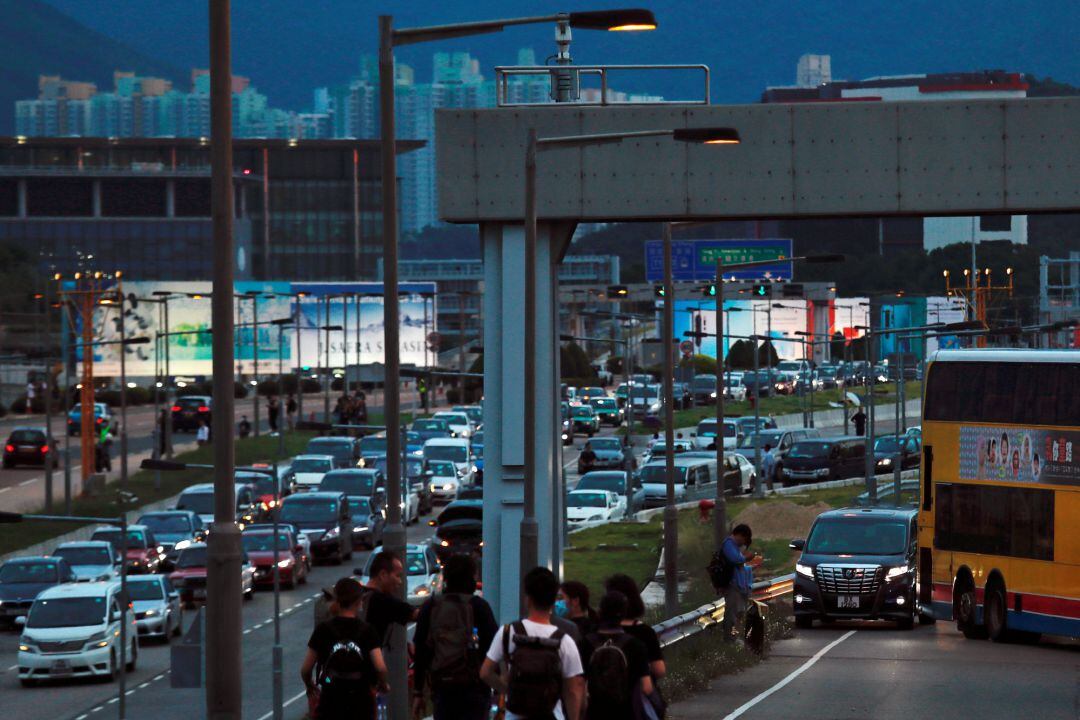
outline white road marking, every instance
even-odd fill
[[[34,483],[40,480],[42,478],[33,478],[26,480],[19,483],[19,486],[26,486]]]
[[[9,492],[7,491],[11,490],[11,487],[3,487],[5,488],[0,488],[0,493]]]
[[[9,667],[8,670],[9,671],[17,669],[18,665],[17,664]]]
[[[118,702],[118,698],[117,697],[113,697],[108,700],[106,704],[114,704]]]
[[[104,706],[98,706],[89,711],[92,713],[99,712],[104,709]]]
[[[759,703],[784,687],[812,666],[830,650],[855,634],[857,630],[851,630],[821,649],[802,665],[773,686],[752,699],[724,717],[723,720],[734,720]]]
[[[287,707],[295,702],[300,699],[306,696],[306,690],[305,690],[283,702],[282,708]],[[259,717],[258,720],[267,720],[273,715],[273,711],[270,711]]]

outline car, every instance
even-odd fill
[[[469,438],[476,429],[476,427],[466,412],[440,411],[432,415],[436,419],[445,419],[457,438]]]
[[[281,519],[296,526],[309,537],[314,561],[325,560],[338,564],[352,556],[351,532],[352,527],[346,495],[340,492],[314,492],[293,495],[283,501],[281,507]]]
[[[714,417],[701,420],[692,436],[693,446],[699,449],[716,449],[717,421]],[[734,420],[724,418],[723,424],[723,449],[732,451],[736,447],[741,435],[738,423]]]
[[[0,625],[12,626],[18,618],[24,618],[29,610],[35,598],[43,591],[54,586],[77,581],[77,576],[63,558],[47,557],[17,557],[0,564]]]
[[[96,678],[115,680],[119,672],[135,670],[138,656],[138,631],[134,612],[121,613],[120,582],[115,582],[66,583],[46,590],[36,598],[27,615],[18,647],[17,670],[20,682],[25,688],[44,681],[80,678]],[[125,640],[124,667],[121,667],[121,637]],[[122,632],[121,621],[126,623],[126,632]]]
[[[168,577],[173,586],[178,592],[184,606],[190,608],[197,602],[206,600],[208,549],[206,543],[195,543],[180,551],[174,568]],[[246,600],[251,600],[254,590],[255,569],[245,552],[241,559],[241,575],[240,579],[242,594]]]
[[[447,505],[438,516],[428,523],[435,527],[435,550],[441,561],[454,554],[467,554],[480,555],[483,547],[483,499],[472,499],[468,500],[458,499]]]
[[[354,547],[365,547],[370,549],[382,544],[385,524],[385,515],[382,504],[377,498],[361,496],[348,496],[347,500],[352,526],[352,538]]]
[[[361,457],[359,441],[355,438],[340,436],[313,437],[306,445],[303,455],[318,455],[322,456],[329,455],[335,459],[335,467],[357,467]]]
[[[480,486],[471,486],[462,488],[458,491],[457,500],[483,500],[483,488]]]
[[[634,417],[639,419],[648,418],[659,418],[662,408],[662,387],[658,384],[635,384],[630,388],[631,408]]]
[[[172,637],[179,637],[182,631],[183,611],[180,601],[180,594],[176,591],[168,577],[161,575],[131,576],[127,581],[127,588],[136,622],[138,636],[145,638],[157,638],[167,644]]]
[[[561,420],[561,440],[563,446],[572,445],[574,441],[574,435],[572,431],[571,422],[567,417]]]
[[[716,464],[715,457],[710,458],[686,457],[677,454],[674,459],[674,486],[676,502],[681,502],[703,496],[706,487],[715,482],[716,472]],[[667,488],[666,459],[660,458],[644,465],[640,472],[640,480],[644,489],[646,507],[657,507],[666,504]]]
[[[592,471],[582,475],[573,490],[597,490],[614,492],[619,498],[625,515],[627,483],[632,489],[630,515],[644,509],[645,503],[645,492],[640,482],[636,477],[621,470],[607,470],[603,471]]]
[[[483,423],[483,410],[481,405],[456,405],[451,408],[452,411],[456,413],[465,413],[478,429]]]
[[[822,365],[817,370],[816,374],[817,378],[820,382],[820,389],[832,389],[842,386],[843,380],[839,366],[833,365]]]
[[[135,524],[127,526],[127,535],[125,561],[128,573],[135,574],[158,573],[166,556],[163,547],[158,544],[153,532],[149,527]],[[117,553],[122,553],[123,538],[121,528],[117,526],[106,526],[95,529],[91,535],[90,540],[100,540],[109,542]]]
[[[742,384],[748,395],[755,395],[755,393],[760,397],[770,397],[779,394],[791,394],[794,390],[794,381],[778,372],[762,369],[756,373],[751,371],[743,373]]]
[[[116,418],[111,409],[106,403],[96,402],[94,406],[94,433],[99,433],[104,429],[114,436],[118,430],[118,424]],[[76,406],[68,413],[67,430],[69,436],[75,436],[81,434],[81,404]]]
[[[251,489],[255,514],[260,519],[264,520],[270,518],[281,499],[291,494],[291,488],[285,478],[288,470],[280,471],[277,476],[281,479],[276,480],[272,467],[266,470],[251,468],[253,469],[237,469],[234,473],[234,482],[248,485]]]
[[[581,433],[591,437],[600,431],[600,423],[599,418],[593,408],[588,405],[572,405],[570,409],[570,417],[572,425],[572,429],[575,434]]]
[[[582,403],[588,403],[591,399],[609,397],[606,391],[601,387],[592,386],[580,388],[577,393],[577,400]]]
[[[59,544],[52,553],[50,557],[63,558],[74,573],[78,582],[109,581],[118,576],[118,568],[121,558],[110,542],[104,541],[74,541]]]
[[[299,529],[296,525],[284,522],[279,519],[277,526],[278,531],[283,530],[292,533],[307,566],[309,573],[313,563],[312,559],[311,544],[310,538]],[[247,525],[243,530],[273,530],[276,525],[272,522],[264,522]]]
[[[422,434],[410,430],[404,433],[403,442],[405,446],[405,450],[408,455],[421,456],[423,443],[427,440],[420,435]]]
[[[348,467],[336,462],[334,455],[324,454],[320,455],[310,454],[296,456],[292,461],[289,474],[289,480],[297,492],[304,492],[317,489],[325,475],[337,467]]]
[[[403,482],[407,482],[408,491],[416,494],[418,504],[416,509],[419,514],[425,514],[432,509],[434,501],[427,487],[426,480],[423,475],[424,459],[420,456],[410,455],[404,458],[403,467],[404,473],[402,477]],[[364,469],[376,469],[384,476],[380,484],[385,484],[385,478],[388,473],[388,461],[385,455],[365,457],[362,462]]]
[[[841,436],[816,439],[807,439],[796,442],[787,454],[780,476],[785,485],[797,484],[801,482],[818,482],[862,476],[865,472],[865,456],[866,438],[859,436]]]
[[[450,460],[456,464],[462,484],[470,484],[476,471],[475,458],[471,450],[471,445],[468,439],[460,438],[433,439],[426,442],[424,448],[424,460]]]
[[[646,463],[663,458],[667,453],[667,445],[665,440],[658,440],[652,444],[646,453],[644,461]],[[674,452],[677,457],[683,453],[693,450],[694,446],[691,440],[683,439],[675,439],[673,444]]]
[[[844,619],[884,619],[896,621],[901,629],[911,629],[916,619],[929,618],[920,613],[916,589],[919,582],[917,555],[917,509],[877,508],[848,508],[826,511],[816,518],[806,539],[794,539],[789,547],[802,553],[795,566],[794,609],[797,628],[810,628],[815,620],[830,621]]]
[[[912,437],[916,437],[921,443],[922,439],[922,426],[912,426],[907,428],[905,434]]]
[[[608,469],[622,469],[625,464],[622,441],[617,437],[599,437],[588,440],[584,445],[593,451],[595,459],[587,465],[582,458],[580,454],[577,463],[577,473],[581,475],[593,470]]]
[[[439,460],[433,459],[424,461],[424,473],[427,483],[429,492],[435,502],[448,503],[454,500],[464,483],[455,463],[449,460]]]
[[[442,590],[442,569],[440,561],[430,544],[406,544],[404,568],[406,579],[407,600],[410,604],[419,605]],[[363,568],[357,568],[353,571],[358,575],[361,583],[367,585],[370,581],[370,569],[375,558],[383,549],[378,547],[368,558]]]
[[[12,430],[5,443],[2,462],[4,468],[12,468],[18,465],[48,466],[55,470],[59,465],[59,456],[55,439],[50,442],[45,428],[29,427],[17,427]]]
[[[254,567],[254,586],[274,586],[275,538],[272,526],[269,530],[261,528],[255,529],[245,529],[241,534],[241,544],[247,557]],[[307,582],[308,564],[307,559],[303,554],[303,550],[290,530],[278,528],[276,561],[279,587],[291,588]]]
[[[166,565],[175,561],[180,550],[195,542],[203,542],[209,529],[198,514],[190,510],[167,510],[144,513],[136,520],[137,524],[150,528],[166,556],[162,563]]]
[[[423,441],[434,438],[447,438],[454,437],[455,433],[451,428],[449,423],[446,419],[438,418],[421,418],[413,421],[410,430],[417,433]]]
[[[359,439],[359,445],[361,458],[365,458],[380,455],[385,455],[387,452],[387,439],[385,431],[377,434],[367,435]]]
[[[693,398],[688,384],[675,381],[672,385],[673,408],[676,410],[685,410],[693,407]]]
[[[179,396],[171,407],[172,430],[176,432],[196,432],[203,422],[210,428],[212,421],[212,397],[200,395]]]
[[[366,467],[364,468],[349,468],[332,470],[324,476],[319,489],[323,491],[344,493],[347,497],[373,497],[382,498],[385,502],[385,487],[386,479],[383,471],[377,467]]]
[[[747,416],[741,416],[735,419],[739,426],[739,434],[745,436],[755,433],[755,427],[762,430],[771,429],[775,429],[777,425],[774,419],[768,416],[763,416],[756,418],[752,415]]]
[[[774,455],[776,459],[773,478],[762,478],[768,482],[782,480],[786,457],[793,445],[800,440],[813,439],[820,437],[820,433],[815,429],[803,428],[793,429],[775,429],[763,430],[756,434],[752,434],[744,437],[736,447],[747,455],[753,455],[755,446],[761,447],[763,453],[767,447]]]
[[[875,474],[892,473],[899,466],[902,471],[919,468],[921,459],[921,439],[913,436],[904,435],[879,437],[874,441]]]
[[[695,376],[690,384],[692,397],[694,405],[702,406],[707,405],[714,405],[716,401],[716,389],[717,377],[713,374],[701,374]]]
[[[593,409],[600,423],[611,425],[616,427],[622,424],[623,416],[623,412],[614,398],[606,396],[602,397],[593,397],[589,398],[588,403]]]
[[[180,495],[174,508],[176,510],[190,510],[196,513],[205,526],[209,527],[214,521],[214,502],[213,498],[215,487],[213,483],[201,483],[187,487]],[[246,523],[254,522],[253,505],[254,496],[251,485],[241,482],[234,484],[234,497],[237,519]]]
[[[620,502],[619,496],[614,492],[603,490],[575,490],[567,493],[566,504],[567,523],[572,527],[579,527],[588,524],[608,522],[622,517],[625,513],[625,498]]]

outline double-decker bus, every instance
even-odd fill
[[[919,516],[918,595],[921,608],[937,619],[955,619],[959,630],[968,638],[989,637],[995,641],[1046,634],[1080,637],[1080,351],[998,350],[949,350],[936,353],[927,371],[922,430],[923,446]]]

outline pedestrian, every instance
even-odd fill
[[[424,378],[418,378],[417,383],[417,388],[420,398],[420,402],[423,408],[424,412],[428,412],[428,393],[427,384]]]
[[[329,619],[317,625],[308,642],[308,649],[300,670],[308,698],[309,716],[324,720],[375,720],[376,712],[374,689],[389,692],[387,667],[376,635],[371,625],[358,617],[362,595],[362,587],[354,578],[346,577],[337,582],[334,589],[334,605]]]
[[[392,624],[399,624],[403,626],[416,619],[417,609],[398,598],[404,585],[404,567],[400,558],[393,552],[384,550],[376,554],[369,569],[370,576],[367,588],[373,591],[370,598],[365,603],[365,619],[374,629],[383,647],[387,647],[389,636],[388,630]]]
[[[752,571],[747,564],[752,563],[760,564],[760,556],[748,550],[753,538],[751,528],[745,524],[739,524],[734,527],[730,535],[724,541],[709,567],[710,577],[717,592],[722,595],[725,601],[725,611],[721,627],[724,641],[731,641],[738,637],[747,609],[752,583]]]
[[[238,434],[241,439],[246,439],[251,433],[251,424],[246,415],[243,415],[238,425]],[[200,431],[204,422],[204,421],[200,420]]]
[[[272,437],[279,433],[278,425],[280,412],[280,403],[276,395],[272,395],[269,399],[267,407],[268,413],[268,421]]]
[[[583,582],[569,580],[562,583],[559,590],[555,607],[555,615],[570,620],[576,625],[582,638],[586,638],[588,634],[596,631],[598,620],[597,614],[590,605],[590,593],[588,588]]]
[[[601,599],[598,629],[586,636],[586,652],[583,656],[585,672],[588,682],[588,698],[586,716],[589,720],[603,720],[649,716],[635,711],[635,703],[644,704],[655,694],[644,643],[627,633],[622,625],[627,615],[629,603],[625,595],[617,591],[609,591]]]
[[[209,441],[209,427],[204,419],[200,419],[198,428],[196,434],[196,438],[198,446],[205,446]]]
[[[867,420],[867,416],[861,407],[851,416],[850,420],[854,423],[856,435],[861,436],[865,435]]]
[[[26,388],[25,414],[31,414],[33,411],[33,405],[36,394],[36,387],[33,381],[28,381]]]
[[[290,393],[287,398],[286,405],[286,412],[287,428],[289,432],[293,432],[295,428],[296,415],[298,410],[298,405],[295,396]]]
[[[592,470],[597,458],[596,454],[591,445],[591,441],[587,441],[584,446],[580,456],[578,464],[579,468],[579,474],[583,474]]]
[[[626,574],[615,574],[605,580],[605,591],[617,591],[626,596],[628,603],[627,614],[621,625],[626,632],[642,641],[646,649],[646,655],[654,685],[666,675],[666,666],[658,636],[651,626],[643,622],[645,607],[636,582]],[[658,691],[655,696],[660,697]]]
[[[168,426],[171,420],[171,414],[169,410],[165,409],[161,409],[158,419],[159,430],[158,434],[159,452],[159,456],[163,456],[167,453],[168,445]]]
[[[777,459],[776,454],[771,445],[766,443],[763,447],[762,466],[762,474],[770,491],[774,488],[774,478],[776,471]]]
[[[585,690],[582,664],[578,648],[572,638],[550,622],[559,584],[551,571],[543,567],[535,567],[526,574],[523,581],[527,613],[525,618],[498,629],[481,668],[480,677],[497,692],[506,696],[506,720],[528,720],[543,718],[559,720],[580,720]]]
[[[442,594],[428,600],[420,608],[415,629],[413,717],[417,720],[426,716],[426,687],[430,687],[434,711],[433,720],[486,720],[490,712],[491,692],[479,675],[484,656],[484,649],[489,647],[498,628],[490,605],[476,594],[476,564],[470,555],[452,555],[443,566],[444,587]]]

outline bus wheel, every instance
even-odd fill
[[[986,637],[986,627],[977,622],[977,603],[974,587],[967,586],[957,591],[956,598],[954,603],[957,628],[967,639],[982,639]]]
[[[1007,642],[1009,638],[1009,632],[1007,626],[1007,619],[1006,602],[1004,592],[998,587],[994,587],[987,590],[985,595],[984,616],[987,636],[994,642]]]

